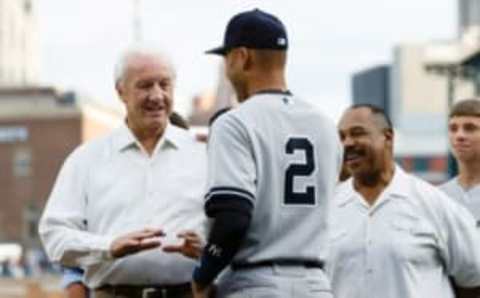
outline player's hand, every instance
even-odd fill
[[[158,247],[162,244],[161,243],[158,238],[166,234],[160,229],[153,229],[147,228],[140,231],[133,232],[119,237],[115,239],[112,243],[110,247],[110,253],[112,257],[117,258],[123,257],[132,254],[142,251]]]
[[[193,298],[213,298],[216,296],[215,293],[215,287],[214,285],[210,285],[204,286],[205,285],[200,285],[193,281],[191,284],[192,288]]]
[[[163,251],[173,253],[179,253],[187,257],[194,259],[199,259],[203,250],[204,244],[202,240],[199,235],[192,231],[185,231],[178,234],[177,237],[183,239],[183,243],[180,245],[167,245],[163,247]]]

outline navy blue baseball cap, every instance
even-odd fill
[[[207,54],[215,54],[224,56],[231,49],[239,47],[244,47],[254,49],[262,49],[287,50],[288,46],[288,41],[286,29],[282,22],[275,16],[255,8],[254,10],[243,12],[236,15],[230,20],[227,26],[224,37],[224,42],[222,46],[206,51]]]

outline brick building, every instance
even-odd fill
[[[38,247],[37,223],[56,177],[59,169],[67,155],[76,147],[85,140],[107,131],[117,124],[122,117],[118,114],[103,110],[91,105],[78,105],[74,93],[60,94],[51,88],[13,88],[0,90],[0,242],[18,242],[27,247]]]

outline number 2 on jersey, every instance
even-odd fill
[[[286,154],[293,154],[296,150],[305,152],[305,163],[298,163],[298,162],[290,164],[286,171],[285,180],[284,205],[315,205],[315,189],[313,185],[307,186],[305,192],[294,192],[294,181],[296,176],[309,176],[315,171],[315,164],[312,143],[307,138],[297,137],[289,139],[286,145]]]

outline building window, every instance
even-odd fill
[[[31,152],[29,148],[21,147],[23,148],[17,148],[14,153],[13,164],[13,172],[15,177],[27,177],[31,176],[32,172],[32,157]]]
[[[24,235],[23,239],[27,241],[28,243],[32,244],[38,241],[39,237],[38,236],[38,226],[39,220],[41,216],[41,210],[36,203],[30,202],[26,208],[25,206],[24,213]]]
[[[429,160],[428,158],[420,157],[419,158],[415,158],[414,163],[414,171],[417,172],[427,172],[430,170],[429,167]]]

